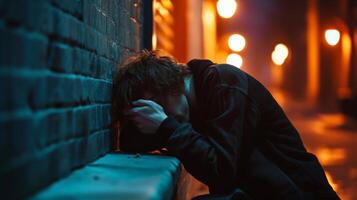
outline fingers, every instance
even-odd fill
[[[140,101],[133,101],[132,104],[132,106],[125,107],[122,111],[123,114],[127,116],[129,116],[135,113],[140,110],[142,109],[139,107],[147,107],[150,105],[146,102]],[[136,109],[139,108],[141,109]]]
[[[144,99],[140,99],[132,102],[133,106],[154,106],[156,103],[157,105],[157,103],[151,100]]]
[[[145,99],[140,99],[132,102],[133,107],[129,108],[127,108],[124,110],[123,111],[124,115],[129,116],[140,115],[151,114],[156,111],[161,110],[163,109],[161,105],[160,105],[154,101]]]
[[[135,107],[131,108],[133,109],[128,110],[126,114],[129,116],[140,115],[144,114],[148,114],[150,111],[150,107],[148,106],[139,106]]]
[[[136,107],[132,107],[134,108],[130,109],[130,112],[135,113],[145,112],[148,108],[149,110],[149,106],[140,106]]]

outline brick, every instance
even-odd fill
[[[118,38],[119,44],[122,46],[126,46],[126,43],[128,36],[127,32],[128,34],[126,27],[127,27],[126,23],[129,21],[125,18],[127,17],[124,12],[120,12],[120,18],[124,20],[121,20],[119,26],[117,28],[119,29]]]
[[[100,8],[96,7],[95,8],[95,12],[96,14],[94,20],[94,26],[93,26],[95,29],[103,34],[107,34],[105,33],[106,29],[106,18],[100,10]]]
[[[86,136],[101,129],[106,129],[111,123],[111,106],[108,104],[98,105],[81,106],[74,109],[70,108],[43,110],[32,115],[30,112],[23,111],[23,115],[18,117],[0,121],[0,130],[4,130],[0,136],[0,142],[5,144],[0,146],[0,164],[10,160],[28,156],[35,153],[40,149],[42,149],[56,143],[73,138]]]
[[[85,30],[83,30],[83,23],[74,17],[69,14],[66,13],[59,9],[53,9],[53,16],[54,29],[53,34],[65,39],[67,39],[75,42],[81,44],[84,42],[83,37],[84,39],[84,34]]]
[[[109,42],[108,46],[109,50],[109,57],[114,60],[118,60],[119,50],[119,45],[118,47],[117,43],[111,41],[107,41]]]
[[[70,39],[81,45],[85,44],[84,43],[84,27],[82,22],[75,18],[71,18],[70,23],[72,28],[71,29],[70,35]]]
[[[35,115],[40,122],[38,126],[42,126],[42,129],[38,135],[40,140],[41,147],[45,147],[50,145],[55,144],[61,141],[71,138],[70,136],[74,134],[74,123],[70,123],[73,121],[73,114],[72,110],[68,109],[51,109],[49,110],[42,111]]]
[[[99,57],[99,66],[96,68],[98,69],[96,77],[99,77],[107,80],[111,80],[112,76],[113,61],[112,63],[112,61],[108,59],[103,57]]]
[[[91,26],[93,26],[95,17],[97,14],[95,7],[92,2],[93,1],[84,1],[83,4],[83,22],[88,25]]]
[[[0,0],[0,79],[0,185],[7,187],[0,187],[0,193],[6,191],[9,197],[24,198],[67,174],[74,169],[96,158],[110,149],[111,102],[112,76],[118,62],[137,48],[140,38],[140,21],[129,19],[140,14],[140,4],[137,9],[132,6],[137,0],[14,0],[10,1]]]
[[[83,12],[82,16],[83,20],[82,21],[87,25],[89,25],[90,17],[89,12],[90,14],[90,8],[91,10],[90,6],[91,6],[89,2],[90,1],[83,1]]]
[[[24,18],[25,20],[26,6],[26,1],[22,0],[16,0],[12,1],[3,1],[1,4],[2,9],[1,16],[5,18],[7,20],[19,22],[23,22]]]
[[[115,1],[111,1],[110,10],[111,15],[110,13],[110,15],[113,21],[116,22],[118,22],[122,19],[119,17],[119,13],[123,11],[120,8],[120,2],[123,2],[121,1],[117,1],[113,0]]]
[[[24,21],[29,27],[46,33],[53,33],[54,22],[53,15],[53,10],[50,5],[46,0],[26,0],[26,13]]]
[[[129,6],[130,0],[123,0],[121,5],[120,5],[123,11],[124,11],[128,12],[129,8],[128,10]]]
[[[98,36],[98,41],[97,46],[98,54],[103,56],[109,58],[108,41],[108,39],[104,35],[99,33]]]
[[[71,105],[74,103],[79,103],[84,102],[88,103],[105,102],[109,102],[111,97],[110,95],[111,89],[111,84],[107,82],[96,79],[74,76],[50,74],[44,78],[40,78],[36,85],[46,85],[40,91],[33,87],[32,95],[30,98],[33,103],[32,107],[38,108],[51,106],[56,105]],[[43,94],[48,98],[40,98]]]
[[[97,105],[79,106],[79,107],[72,109],[71,108],[57,109],[39,114],[39,121],[43,123],[47,124],[43,136],[43,140],[41,144],[44,146],[48,146],[59,141],[67,140],[71,138],[83,137],[101,129],[105,129],[109,126],[111,122],[111,118],[110,105],[101,105]]]
[[[85,89],[88,91],[88,98],[90,101],[101,102],[110,102],[111,96],[111,84],[107,82],[103,81],[95,81],[85,80],[84,83],[84,89],[86,88],[90,88],[90,91],[89,89]]]
[[[99,61],[98,59],[99,55],[98,55],[93,52],[92,51],[89,55],[89,60],[87,61],[89,61],[88,65],[89,67],[89,71],[92,76],[96,76],[95,75],[98,69]]]
[[[99,0],[98,3],[98,5],[102,12],[108,14],[109,6],[109,1],[107,0]]]
[[[0,111],[7,111],[5,112],[15,111],[18,109],[28,109],[28,97],[30,94],[30,90],[33,86],[33,82],[32,80],[36,77],[31,77],[30,71],[19,72],[15,72],[3,69],[4,70],[0,70],[0,89],[1,93],[0,98]]]
[[[52,11],[49,4],[44,0],[15,0],[11,1],[4,1],[3,6],[5,8],[3,14],[4,18],[9,21],[13,24],[17,23],[26,25],[26,27],[37,30],[49,33],[52,32],[53,24]]]
[[[22,116],[16,118],[12,120],[6,120],[2,119],[0,122],[0,128],[1,132],[0,137],[1,144],[0,149],[0,162],[2,167],[5,162],[11,159],[15,159],[15,158],[23,156],[25,154],[29,155],[30,154],[35,154],[37,147],[36,141],[37,137],[33,133],[37,131],[35,124],[35,122],[29,112],[26,112],[24,109]],[[3,172],[0,170],[0,174]]]
[[[13,111],[17,109],[27,109],[25,108],[38,109],[53,106],[65,106],[82,103],[83,102],[89,103],[110,102],[111,94],[111,82],[75,75],[71,75],[52,73],[43,73],[39,72],[35,73],[31,73],[31,71],[19,71],[7,72],[3,70],[0,73],[0,78],[4,84],[0,85],[1,90],[5,95],[0,95],[0,110]]]
[[[71,14],[77,17],[82,17],[83,11],[83,0],[51,0],[52,3],[58,7]]]
[[[63,12],[58,9],[54,9],[54,34],[65,38],[68,39],[70,38],[70,18],[67,14]]]
[[[115,36],[115,23],[112,18],[108,17],[107,18],[107,22],[106,22],[107,24],[106,29],[106,33],[109,39],[114,40]]]
[[[111,116],[111,106],[107,105],[92,105],[90,106],[80,107],[73,110],[73,117],[75,126],[74,133],[77,136],[84,136],[84,135],[92,132],[104,127],[108,127],[110,124]]]
[[[0,174],[0,183],[3,187],[0,188],[0,192],[5,195],[4,199],[21,199],[30,195],[56,180],[57,179],[66,175],[73,169],[68,166],[78,167],[94,160],[109,151],[110,141],[110,130],[102,130],[90,135],[89,137],[79,138],[62,142],[43,150],[21,162],[13,167],[9,168],[6,173]],[[35,182],[33,177],[37,177]],[[31,184],[31,188],[27,187]]]
[[[42,68],[46,67],[46,61],[48,41],[46,37],[38,33],[30,32],[23,29],[6,30],[5,28],[0,29],[0,42],[2,45],[0,57],[0,67],[10,67],[33,68]]]
[[[50,48],[51,48],[50,52],[49,61],[48,60],[50,68],[56,71],[66,72],[70,72],[72,71],[73,63],[73,50],[71,46],[64,44],[56,42],[54,43],[52,43]]]
[[[76,34],[74,36],[75,40],[81,45],[84,46],[85,40],[85,27],[83,22],[76,20],[76,23],[78,24],[75,25],[77,29],[76,32]]]
[[[112,21],[113,19],[113,18],[115,14],[115,12],[113,12],[114,8],[119,8],[114,6],[116,6],[115,1],[110,0],[106,2],[108,3],[108,9],[106,13],[107,17],[111,19]]]
[[[97,45],[97,31],[93,28],[88,25],[85,25],[84,43],[85,47],[91,50],[95,50]]]
[[[79,48],[74,48],[73,51],[73,72],[91,76],[92,74],[90,70],[90,52],[86,50]]]

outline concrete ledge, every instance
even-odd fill
[[[102,199],[108,200],[127,199],[132,199],[139,200],[144,199],[157,200],[174,198],[181,171],[180,163],[178,159],[172,157],[160,155],[141,155],[118,153],[110,153],[80,169],[74,171],[67,177],[58,181],[31,197],[30,200],[67,199],[91,199],[95,200]]]

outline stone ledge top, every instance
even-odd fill
[[[79,169],[74,171],[68,176],[54,183],[36,194],[30,198],[31,200],[74,199],[79,199],[94,200],[101,199],[105,200],[130,199],[141,200],[148,199],[152,200],[171,199],[174,197],[176,188],[180,175],[180,163],[177,158],[161,155],[143,154],[110,153],[87,165]]]

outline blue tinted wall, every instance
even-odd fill
[[[111,82],[113,72],[123,57],[140,48],[141,40],[141,0],[0,0],[0,192],[10,199],[26,197],[68,174],[75,169],[95,159],[109,151],[111,147]]]

